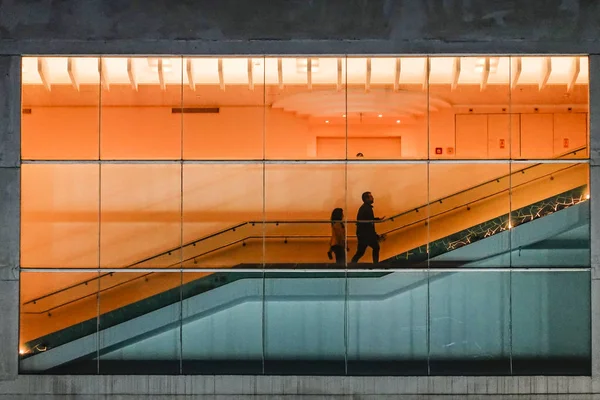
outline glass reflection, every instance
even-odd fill
[[[94,57],[24,57],[22,61],[22,102],[23,112],[21,122],[21,152],[23,160],[97,160],[100,156],[99,142],[100,120],[100,81],[101,59]]]
[[[263,327],[264,289],[263,274],[251,272],[225,272],[207,273],[185,272],[182,278],[181,295],[182,300],[181,307],[183,374],[246,374],[257,375],[263,373]],[[283,337],[292,332],[280,332]]]
[[[507,375],[511,374],[510,355],[510,272],[479,271],[477,272],[447,272],[429,274],[429,365],[431,375]]]
[[[590,373],[589,270],[590,265],[588,130],[588,59],[574,56],[349,57],[304,55],[295,57],[35,57],[23,59],[23,139],[21,261],[23,268],[61,268],[58,273],[23,272],[21,282],[21,371],[35,373],[146,374],[477,375]],[[356,222],[366,192],[373,196],[373,242],[380,247],[378,260],[370,251],[352,261],[361,243]],[[99,273],[67,268],[120,268]],[[533,268],[532,272],[503,271],[509,267]],[[329,253],[336,244],[340,259]]]
[[[20,314],[19,369],[21,373],[90,374],[97,374],[98,338],[97,330],[98,322],[98,296],[100,277],[98,273],[71,272],[67,273],[43,272],[45,273],[27,272],[20,275]]]
[[[345,339],[345,317],[346,279],[344,273],[300,272],[281,273],[269,272],[264,275],[264,340],[265,374],[304,375],[344,375],[346,346]]]
[[[513,174],[511,197],[511,224],[513,228],[511,232],[512,267],[589,267],[590,263],[589,194],[589,164],[551,163],[539,163],[537,164],[512,164]]]

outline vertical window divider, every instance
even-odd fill
[[[266,178],[266,106],[266,55],[262,54],[263,62],[263,99],[262,106],[263,110],[262,145],[263,149],[262,160],[262,239],[262,303],[261,321],[262,357],[261,363],[262,367],[262,375],[265,375],[266,367],[266,261]]]
[[[180,297],[179,306],[179,374],[183,375],[183,281],[183,270],[184,218],[184,134],[184,114],[183,111],[180,115],[180,179],[180,261],[180,278],[179,293]],[[181,65],[180,102],[182,108],[184,108],[184,84],[183,80],[184,72],[184,57],[181,55]]]
[[[102,56],[99,56],[99,64],[98,101],[98,186],[98,241],[97,246],[98,254],[97,258],[98,266],[98,272],[96,302],[96,374],[100,374],[100,342],[101,338],[100,333],[100,322],[101,300],[100,292],[101,290],[101,270],[102,254],[101,249],[102,227],[101,219],[102,215],[102,165],[101,161],[102,128],[102,78],[103,76],[102,69],[105,65],[101,62]]]
[[[347,253],[348,245],[348,161],[348,123],[349,119],[348,110],[348,98],[347,73],[348,75],[347,59],[348,55],[346,54],[344,58],[344,61],[346,65],[344,79],[344,87],[345,111],[346,118],[344,123],[345,125],[345,154],[344,177],[344,196],[345,221],[345,247],[344,252]],[[348,254],[346,254],[345,261],[345,285],[344,308],[344,355],[345,375],[348,375],[348,368],[349,324],[348,316],[349,286],[348,277],[349,273],[348,264]]]
[[[427,314],[426,319],[426,323],[427,335],[426,339],[427,351],[427,376],[431,375],[430,355],[431,351],[431,318],[430,314],[431,302],[431,292],[430,281],[431,277],[430,272],[430,228],[431,224],[430,217],[431,208],[430,199],[430,167],[431,163],[430,150],[430,84],[429,80],[430,76],[429,72],[430,64],[430,59],[427,55],[426,60],[425,83],[426,81],[426,113],[427,157],[427,240],[426,248],[427,254],[427,295],[426,310]]]

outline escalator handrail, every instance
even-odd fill
[[[131,268],[157,258],[179,251],[184,248],[223,234],[250,225],[254,226],[257,224],[292,224],[305,223],[312,224],[316,223],[325,224],[331,223],[331,220],[265,220],[261,221],[246,221],[218,231],[178,247],[141,260],[129,265],[123,268]],[[543,163],[536,163],[529,166],[489,180],[485,182],[446,196],[430,201],[426,204],[383,219],[377,220],[371,222],[378,223],[383,223],[407,215],[420,209],[424,209],[432,204],[439,203],[467,192],[501,180],[518,173],[522,173],[533,168],[545,164]],[[36,298],[23,303],[22,305],[36,304],[39,301],[82,285],[86,285],[107,276],[112,276],[114,272],[109,272],[77,283]],[[503,188],[503,190],[457,206],[453,208],[434,215],[433,217],[441,215],[488,198],[508,190]],[[555,159],[559,159],[569,155],[574,154],[588,147],[583,146],[555,157]],[[392,229],[388,232],[383,232],[384,235],[404,228],[423,221],[422,219],[404,226]],[[240,239],[226,245],[218,246],[218,249],[222,249],[231,245],[245,241]],[[190,261],[203,255],[202,253],[173,265],[179,265],[184,262]],[[279,238],[289,237],[290,239],[294,235],[278,235]],[[346,220],[345,223],[356,223],[356,220]],[[555,172],[559,172],[572,167],[571,165]],[[533,179],[534,181],[547,176],[547,175]],[[216,248],[207,252],[206,254],[216,251]],[[431,218],[432,216],[430,215],[424,218]],[[70,301],[64,304],[70,304]]]

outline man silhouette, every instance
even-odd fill
[[[376,232],[374,222],[386,217],[376,218],[374,216],[373,208],[374,198],[371,192],[364,192],[362,195],[363,205],[359,208],[357,216],[357,234],[358,244],[356,253],[352,258],[351,262],[355,264],[365,253],[367,246],[372,248],[373,263],[379,263],[379,253],[380,249],[379,242],[379,236]]]

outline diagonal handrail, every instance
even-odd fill
[[[260,221],[250,220],[225,228],[183,245],[146,258],[129,265],[123,268],[131,268],[149,261],[175,252],[229,232],[234,232],[238,229],[250,225],[263,224],[300,223],[307,224],[330,223],[330,220],[266,220]],[[482,187],[513,175],[524,172],[544,164],[539,162],[526,167],[489,180],[452,194],[432,200],[425,204],[374,222],[381,223],[387,222],[425,208],[433,204],[442,202],[465,193]],[[44,295],[26,302],[22,305],[35,304],[39,301],[98,280],[108,276],[112,276],[115,272],[109,272],[77,283]],[[391,229],[383,233],[385,235],[399,230],[423,221],[425,219],[442,215],[475,203],[497,195],[509,189],[503,189],[499,191],[433,215],[429,215],[419,220],[403,226]],[[204,253],[188,258],[170,266],[177,266],[208,254],[231,246],[253,237],[252,235],[242,239],[236,240],[225,245],[219,246]],[[578,152],[587,148],[586,145],[557,156],[555,159],[560,159],[569,155],[574,155]],[[261,235],[260,238],[291,238],[295,235]],[[52,308],[55,309],[87,297],[85,296]],[[552,174],[547,174],[515,187],[517,187],[548,176]],[[148,273],[124,282],[125,283],[144,277],[153,273]],[[313,239],[322,235],[304,235]],[[571,165],[555,172],[563,171],[574,166]],[[346,220],[347,223],[356,223],[356,220]],[[111,287],[121,286],[122,283]]]

